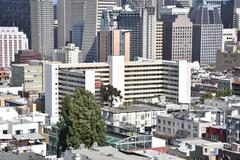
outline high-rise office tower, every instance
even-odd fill
[[[192,61],[192,28],[193,24],[192,23],[186,14],[181,14],[183,15],[163,15],[161,20],[163,21],[163,59],[166,60],[174,60],[172,61],[186,60],[190,62]]]
[[[234,1],[232,0],[223,0],[222,2],[221,13],[221,17],[224,28],[233,28],[233,23],[234,7]]]
[[[131,43],[130,52],[130,59],[131,61],[138,57],[142,57],[142,20],[139,11],[122,11],[118,17],[118,29],[129,30],[130,30],[130,45]]]
[[[142,12],[142,55],[144,58],[153,59],[161,59],[162,55],[162,52],[158,52],[162,50],[156,47],[160,47],[159,43],[160,44],[162,44],[162,37],[158,37],[161,35],[162,35],[162,29],[160,25],[163,24],[157,20],[157,12],[156,7],[146,7]]]
[[[111,8],[117,5],[115,0],[58,0],[58,23],[58,47],[65,46],[69,42],[74,42],[82,51],[83,61],[89,62],[93,61],[97,61],[98,57],[97,56],[97,30],[100,29],[101,23],[101,16],[103,9]]]
[[[117,7],[117,3],[116,0],[98,0],[98,5],[97,20],[97,30],[100,30],[101,26],[101,22],[103,14],[103,11],[108,9],[112,9]]]
[[[193,61],[199,61],[200,65],[206,66],[207,65],[215,64],[216,60],[216,58],[217,50],[221,49],[223,33],[222,34],[223,27],[218,7],[213,7],[206,5],[202,5],[197,8],[194,12],[197,12],[191,16],[194,23],[193,28],[193,46],[192,55]]]
[[[233,27],[240,29],[240,1],[238,0],[234,0],[234,8],[233,23]]]
[[[32,49],[33,49],[38,52],[41,53],[44,59],[51,59],[51,54],[54,50],[54,15],[53,0],[31,0],[31,13],[32,39]]]
[[[125,57],[125,61],[130,61],[130,31],[126,30],[102,30],[98,32],[98,47],[99,61],[102,62],[107,62],[108,58],[108,56],[115,56],[124,55]]]
[[[30,0],[0,0],[0,26],[4,26],[8,27],[11,26],[15,26],[17,27],[26,34],[28,39],[29,39],[29,45],[31,49],[31,27],[30,8]]]
[[[73,38],[76,44],[77,48],[78,46],[82,52],[83,57],[82,61],[96,61],[97,59],[97,44],[96,40],[97,34],[97,8],[98,0],[59,0],[58,3],[58,47],[60,47],[64,46],[68,43],[73,41]]]
[[[18,50],[23,50],[28,49],[28,41],[27,36],[16,27],[0,27],[0,67],[9,67],[12,61],[13,62],[15,58],[14,54],[18,52]]]
[[[101,29],[105,30],[116,29],[118,28],[118,18],[117,20],[118,14],[119,16],[122,9],[121,7],[117,7],[112,9],[107,9],[103,11],[101,23]]]

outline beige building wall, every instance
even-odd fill
[[[163,22],[161,21],[157,21],[156,24],[156,59],[162,59],[163,49]]]

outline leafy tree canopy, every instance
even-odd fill
[[[120,99],[124,98],[121,96],[121,91],[116,88],[115,88],[111,85],[105,85],[101,87],[101,101],[102,103],[106,102],[109,103],[110,107],[114,106],[113,105],[113,102],[115,98],[115,97],[119,97]]]
[[[68,147],[72,147],[75,149],[79,148],[82,143],[87,147],[91,147],[94,142],[101,146],[105,144],[106,130],[105,122],[102,117],[100,107],[95,101],[94,95],[90,92],[82,88],[78,88],[72,96],[68,95],[62,100],[62,104],[60,116],[60,120],[58,124],[59,130],[59,146],[61,146],[64,152]]]

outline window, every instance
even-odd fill
[[[23,133],[23,131],[21,130],[16,130],[15,133],[17,135],[19,135]]]
[[[8,131],[7,130],[3,130],[3,134],[8,134]]]
[[[35,133],[36,131],[36,129],[29,129],[29,133]]]

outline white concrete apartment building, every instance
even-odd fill
[[[46,98],[45,102],[46,110],[50,117],[54,118],[58,118],[60,100],[67,94],[72,94],[77,87],[83,87],[95,94],[97,101],[99,98],[99,93],[101,85],[111,84],[119,90],[120,90],[125,102],[141,99],[145,99],[154,97],[165,96],[168,101],[183,103],[190,103],[190,98],[191,92],[190,88],[191,84],[191,77],[190,64],[186,61],[172,62],[174,61],[150,60],[142,60],[131,62],[125,62],[124,56],[110,56],[107,63],[91,63],[69,64],[45,64],[46,70],[45,80],[46,88]]]
[[[17,27],[0,27],[0,67],[9,67],[12,61],[14,61],[15,53],[19,52],[17,51],[20,50],[27,50],[28,48],[28,38],[27,38],[25,33],[21,32]]]

